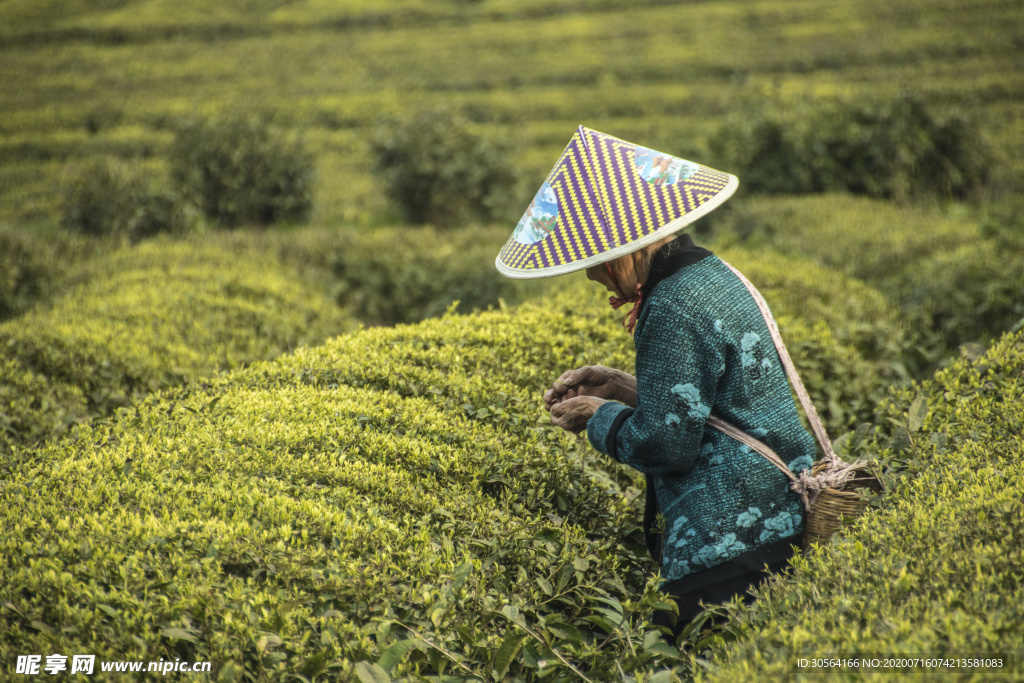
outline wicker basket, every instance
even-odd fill
[[[873,471],[865,467],[857,469],[857,474],[846,483],[842,489],[828,488],[819,492],[806,518],[802,544],[805,551],[809,549],[812,543],[826,544],[845,521],[850,521],[863,514],[867,506],[866,500],[854,489],[867,488],[880,492],[884,490],[882,482]],[[829,463],[820,460],[812,467],[811,474],[816,475],[825,469]]]

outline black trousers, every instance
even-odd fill
[[[786,569],[794,551],[790,543],[798,543],[797,539],[787,539],[748,556],[741,556],[719,567],[715,567],[665,584],[662,590],[671,596],[678,606],[679,614],[674,625],[672,624],[673,614],[665,611],[655,612],[653,623],[672,629],[674,643],[684,629],[703,609],[698,603],[702,602],[707,606],[727,602],[739,594],[747,605],[755,599],[747,591],[758,586],[772,575]],[[711,623],[720,624],[722,620],[715,617]]]

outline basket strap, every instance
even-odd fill
[[[766,444],[718,417],[709,414],[706,424],[739,441],[763,456],[774,465],[791,480],[790,488],[798,493],[801,497],[806,510],[810,511],[811,506],[817,496],[817,488],[813,479],[806,479],[803,471],[799,477],[792,472],[778,454]]]
[[[706,423],[727,435],[741,442],[762,455],[794,482],[798,479],[773,449],[763,442],[753,437],[718,417],[712,415],[707,418]]]
[[[803,384],[783,342],[777,325],[763,297],[749,280],[739,271],[731,265],[722,261],[740,280],[752,295],[760,310],[770,333],[784,368],[803,407],[809,423],[824,454],[825,459],[838,465],[842,464],[834,451],[823,424]]]

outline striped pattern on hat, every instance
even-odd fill
[[[501,273],[512,278],[539,278],[580,270],[634,251],[676,232],[718,206],[731,196],[739,184],[736,177],[699,164],[665,154],[580,126],[496,259],[496,266]]]

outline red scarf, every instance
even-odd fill
[[[633,303],[634,305],[630,312],[622,319],[622,324],[632,336],[634,331],[639,310],[642,300],[642,283],[637,283],[633,295],[627,298],[621,298],[614,296],[609,297],[609,304],[616,310],[626,303]],[[616,289],[621,290],[618,281],[610,267],[609,263],[605,262],[608,272],[616,286]]]

